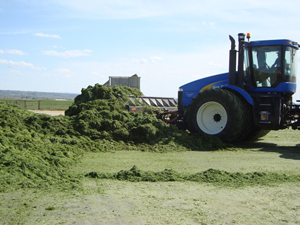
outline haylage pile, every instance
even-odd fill
[[[74,103],[65,113],[66,116],[51,116],[43,114],[35,114],[17,106],[0,103],[0,191],[25,187],[46,187],[57,184],[64,188],[76,187],[79,182],[66,172],[68,166],[75,163],[85,151],[103,151],[136,150],[161,152],[195,150],[209,150],[227,147],[219,139],[201,134],[191,134],[185,131],[180,131],[174,126],[170,126],[157,119],[153,114],[129,113],[125,108],[129,95],[139,96],[143,94],[139,90],[123,86],[113,87],[108,87],[97,84],[94,86],[90,86],[82,90],[80,95],[75,98]]]

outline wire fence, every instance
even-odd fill
[[[23,108],[30,110],[60,110],[64,111],[66,110],[72,105],[73,101],[69,100],[64,101],[54,100],[16,100],[8,99],[10,100],[0,99],[0,102],[2,102],[6,104],[12,104],[17,105]]]

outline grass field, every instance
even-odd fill
[[[52,99],[38,100],[34,100],[14,99],[0,99],[0,103],[1,102],[9,104],[13,104],[18,105],[29,110],[63,110],[63,111],[67,109],[72,105],[73,101],[74,100],[56,100]]]
[[[191,174],[211,169],[226,171],[230,173],[271,173],[284,174],[288,176],[300,174],[300,148],[299,131],[289,130],[273,131],[256,143],[243,143],[235,147],[233,151],[196,151],[161,153],[134,151],[126,151],[86,153],[79,163],[69,168],[69,172],[82,181],[82,189],[78,189],[61,191],[56,189],[24,189],[7,193],[0,193],[0,224],[299,224],[300,212],[300,181],[271,181],[267,183],[253,183],[240,186],[229,185],[219,181],[211,183],[207,182],[176,181],[170,182],[132,182],[115,179],[101,179],[85,177],[84,175],[90,172],[116,173],[123,170],[130,170],[134,165],[143,171],[152,171],[157,172],[166,169],[174,170],[182,174]]]

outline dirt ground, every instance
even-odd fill
[[[135,182],[82,178],[83,190],[79,191],[73,190],[67,191],[30,189],[7,193],[0,193],[0,224],[300,224],[300,182],[288,183],[272,183],[268,185],[258,185],[238,187],[231,187],[214,184],[191,182]],[[160,171],[166,168],[170,168],[180,172],[199,172],[210,168],[221,169],[231,172],[275,172],[289,174],[299,174],[300,146],[299,131],[288,130],[272,132],[263,139],[256,143],[245,143],[236,147],[240,148],[236,152],[228,151],[202,152],[156,153],[128,152],[102,153],[89,153],[82,159],[80,163],[69,169],[75,174],[84,174],[89,171],[116,172],[121,169],[128,170],[134,165],[143,170]]]
[[[63,115],[65,114],[65,111],[57,111],[43,110],[28,110],[36,113],[38,113],[47,114],[52,116]]]

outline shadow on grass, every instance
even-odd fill
[[[258,151],[265,152],[276,152],[282,154],[278,157],[288,159],[300,160],[300,144],[296,144],[295,146],[282,146],[275,143],[261,142],[242,142],[235,145],[237,146],[237,147],[245,149],[254,149]]]

